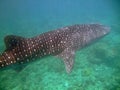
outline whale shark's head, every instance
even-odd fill
[[[90,34],[88,35],[89,37],[88,38],[94,39],[98,39],[106,35],[110,32],[110,27],[104,25],[98,24],[90,24],[90,27],[87,34]]]
[[[110,31],[110,27],[104,25],[98,24],[94,24],[94,28],[96,33],[96,37],[99,37],[107,35]]]
[[[110,27],[104,26],[106,25],[96,24],[91,24],[84,26],[84,28],[83,33],[84,31],[83,36],[83,42],[84,44],[82,45],[88,44],[98,39],[102,38],[102,37],[107,35],[110,31]]]

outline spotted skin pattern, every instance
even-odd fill
[[[90,43],[96,40],[96,39],[104,36],[110,31],[109,28],[103,25],[97,24],[83,24],[79,25],[76,25],[64,27],[56,30],[47,32],[35,37],[31,38],[25,38],[18,36],[13,35],[9,35],[5,37],[4,41],[6,45],[6,50],[1,54],[0,59],[0,66],[1,68],[15,63],[22,63],[31,61],[34,58],[41,58],[45,56],[51,55],[55,55],[58,57],[62,58],[65,64],[66,71],[69,73],[71,70],[73,66],[74,61],[75,51],[80,49],[84,47]]]

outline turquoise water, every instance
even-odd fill
[[[35,62],[28,63],[26,67],[22,70],[18,72],[11,67],[5,70],[0,70],[0,90],[120,90],[120,13],[119,4],[120,4],[119,0],[1,0],[0,3],[0,52],[3,52],[5,48],[4,42],[3,40],[5,36],[10,34],[17,35],[25,37],[30,37],[38,35],[41,33],[45,32],[62,27],[68,25],[87,23],[99,23],[104,24],[111,27],[111,33],[103,38],[97,42],[77,52],[76,53],[74,68],[70,74],[66,74],[65,67],[62,61],[57,58],[52,56],[36,60]]]

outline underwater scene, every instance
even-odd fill
[[[6,47],[11,47],[4,44],[4,38],[9,35],[13,35],[28,38],[34,37],[46,32],[59,29],[60,28],[77,24],[101,24],[110,27],[110,33],[93,43],[83,48],[76,51],[75,54],[75,58],[73,67],[70,72],[66,72],[66,67],[63,60],[57,57],[57,52],[56,55],[45,56],[44,58],[36,58],[27,63],[22,63],[24,64],[17,63],[6,67],[0,68],[0,90],[120,90],[120,1],[118,0],[0,0],[0,52],[3,53],[6,49]],[[1,56],[0,58],[0,64],[2,61]],[[11,44],[15,46],[15,43]],[[9,58],[11,57],[6,57]]]

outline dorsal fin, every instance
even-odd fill
[[[5,37],[4,40],[6,47],[7,51],[9,49],[12,49],[18,45],[20,45],[25,38],[18,36],[13,35],[9,35]]]

